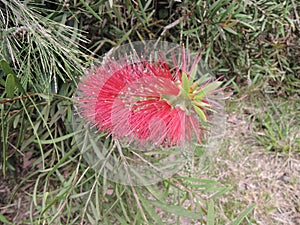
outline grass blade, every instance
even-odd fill
[[[251,206],[246,209],[233,221],[231,225],[239,225],[246,216],[254,209],[256,205],[254,204],[251,205]]]

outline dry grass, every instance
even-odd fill
[[[239,213],[234,210],[241,210],[251,203],[255,203],[256,207],[248,224],[284,224],[295,225],[300,224],[300,154],[293,152],[286,152],[282,153],[266,151],[263,147],[258,145],[255,135],[257,135],[253,129],[253,124],[250,119],[254,116],[248,113],[250,109],[255,115],[264,109],[254,108],[250,98],[235,102],[233,111],[228,113],[225,146],[219,153],[215,160],[215,164],[208,175],[216,177],[218,181],[228,184],[233,186],[233,190],[220,198],[219,207],[224,214],[221,216],[223,220],[229,222],[231,218],[224,216]],[[299,128],[298,133],[293,135],[299,135]]]

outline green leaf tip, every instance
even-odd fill
[[[206,122],[207,120],[205,113],[202,111],[204,110],[202,110],[197,106],[193,105],[194,108],[196,112],[202,120]]]

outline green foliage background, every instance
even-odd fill
[[[299,19],[300,3],[295,0],[253,0],[145,1],[141,0],[133,1],[87,1],[81,0],[67,1],[16,1],[0,0],[0,63],[1,167],[1,176],[13,176],[16,182],[13,193],[5,201],[10,203],[22,185],[28,184],[33,187],[30,193],[30,217],[24,219],[23,224],[121,224],[163,224],[173,216],[178,223],[182,217],[209,224],[223,224],[222,220],[214,210],[213,201],[207,201],[200,195],[211,191],[213,198],[229,190],[216,182],[197,179],[175,177],[158,186],[138,188],[113,184],[95,174],[81,162],[81,156],[73,141],[74,133],[70,124],[72,113],[72,97],[79,77],[84,74],[84,68],[89,67],[93,61],[114,47],[128,42],[155,39],[165,40],[176,43],[183,43],[194,51],[201,51],[203,60],[217,76],[223,76],[234,93],[238,98],[246,93],[261,92],[266,93],[275,98],[299,98],[300,78],[300,23]],[[25,172],[20,165],[28,155],[35,160]],[[238,224],[249,213],[252,206],[238,216],[227,216],[230,218],[237,217],[234,224]],[[184,200],[195,198],[196,203],[184,208]],[[7,221],[4,216],[0,214],[0,221]],[[277,138],[271,128],[272,140]],[[113,190],[113,195],[108,195],[109,190]],[[262,144],[270,141],[263,139]]]

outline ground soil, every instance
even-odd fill
[[[267,151],[263,146],[259,146],[255,138],[255,132],[248,114],[241,110],[235,110],[227,115],[225,146],[219,153],[214,162],[213,166],[208,174],[215,177],[219,182],[234,186],[232,190],[220,198],[220,208],[230,212],[230,204],[233,212],[237,208],[255,203],[256,206],[252,214],[252,218],[251,223],[264,225],[269,224],[277,224],[300,225],[300,154],[293,152],[275,152]],[[224,218],[229,221],[224,213]],[[298,136],[300,131],[298,130]]]

